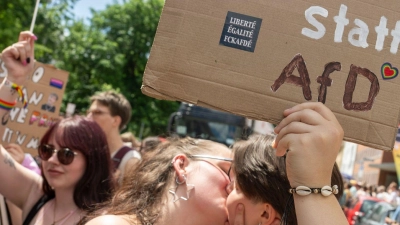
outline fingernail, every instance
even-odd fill
[[[243,210],[243,205],[241,204],[238,205],[238,210],[241,211]]]
[[[276,148],[276,143],[274,139],[271,144],[272,149],[273,148]]]
[[[36,35],[32,34],[34,35],[32,36],[35,41],[38,39]]]
[[[26,60],[27,64],[31,63],[30,62],[30,58],[29,56]]]
[[[25,66],[28,64],[26,63],[28,62],[24,61],[21,63]]]

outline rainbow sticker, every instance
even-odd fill
[[[64,88],[63,87],[64,82],[60,80],[53,78],[51,78],[50,81],[50,86],[60,89]]]
[[[383,78],[385,80],[392,79],[396,77],[397,77],[399,72],[397,68],[392,66],[390,63],[384,63],[381,68],[382,79]]]

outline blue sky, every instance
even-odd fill
[[[86,18],[91,17],[90,10],[90,8],[92,8],[96,10],[101,10],[106,8],[106,5],[109,5],[114,3],[115,2],[120,2],[117,0],[79,0],[76,4],[73,11],[78,18]]]

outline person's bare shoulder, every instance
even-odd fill
[[[137,166],[139,162],[140,164],[140,159],[136,158],[130,158],[125,165],[124,172],[130,171],[135,168],[136,164]]]
[[[126,220],[125,216],[109,215],[105,215],[94,218],[87,223],[84,225],[108,225],[112,224],[125,225],[130,225],[130,223]]]

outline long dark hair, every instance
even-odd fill
[[[246,197],[258,203],[269,203],[282,217],[285,213],[286,224],[297,225],[297,220],[293,204],[293,200],[289,191],[291,187],[286,174],[286,166],[284,157],[277,157],[274,150],[271,146],[274,136],[270,135],[252,135],[246,140],[240,141],[235,143],[232,148],[234,155],[234,159],[232,165],[232,169],[236,174],[236,180],[237,184]],[[339,188],[339,194],[335,195],[338,200],[343,192],[343,183],[341,174],[336,164],[332,169],[332,175],[331,179],[332,185],[337,184]]]
[[[78,150],[85,156],[86,164],[86,169],[83,175],[75,187],[73,199],[76,205],[82,210],[89,212],[93,210],[95,204],[103,202],[111,198],[115,185],[112,173],[111,158],[105,134],[97,123],[80,116],[64,119],[53,124],[41,139],[40,144],[48,144],[53,135],[58,145]],[[42,174],[43,180],[43,192],[50,197],[54,197],[55,193],[49,184],[43,172]]]

